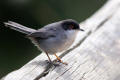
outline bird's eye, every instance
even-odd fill
[[[69,25],[69,29],[73,29],[75,27],[73,25]]]

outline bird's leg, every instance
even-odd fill
[[[50,62],[52,62],[47,52],[45,52]]]
[[[59,62],[60,62],[67,65],[67,63],[62,61],[60,58],[61,57],[59,57],[55,54],[54,54]]]

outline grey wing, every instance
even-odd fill
[[[46,39],[50,37],[56,37],[56,31],[54,31],[51,29],[45,30],[47,29],[42,28],[44,29],[40,29],[35,32],[32,33],[27,36],[29,37],[33,37],[41,39]]]

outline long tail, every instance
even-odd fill
[[[5,26],[8,27],[9,27],[14,30],[27,34],[29,34],[36,31],[35,29],[32,29],[24,26],[15,22],[9,21],[8,22],[4,22]]]

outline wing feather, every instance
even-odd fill
[[[33,37],[41,39],[46,39],[50,37],[56,37],[56,36],[55,32],[57,32],[52,30],[52,29],[45,30],[47,29],[42,28],[44,29],[39,29],[39,30],[28,35],[28,37]]]

